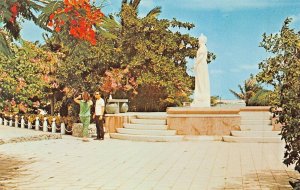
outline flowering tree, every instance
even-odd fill
[[[101,24],[102,20],[104,16],[100,9],[95,6],[91,5],[90,0],[64,0],[63,2],[59,1],[52,2],[45,9],[46,11],[48,7],[51,7],[51,12],[45,12],[43,16],[48,16],[49,13],[51,13],[49,16],[47,25],[51,28],[57,33],[61,35],[65,35],[69,37],[72,37],[76,39],[85,40],[89,42],[93,45],[97,44],[96,43],[96,37],[95,26]]]
[[[287,166],[295,164],[295,170],[300,171],[300,92],[300,52],[300,34],[289,26],[291,19],[287,18],[285,21],[279,33],[268,35],[264,34],[261,46],[265,48],[267,52],[269,52],[274,55],[259,64],[261,71],[258,75],[258,79],[263,82],[273,85],[277,96],[275,100],[275,106],[281,109],[279,113],[279,122],[283,124],[281,134],[286,143],[285,147],[284,162]],[[300,181],[296,182],[297,183],[291,182],[291,183],[295,190],[300,188]]]

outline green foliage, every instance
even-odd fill
[[[211,106],[216,106],[218,104],[218,100],[220,100],[220,96],[211,96],[210,101]]]
[[[228,90],[236,97],[236,98],[244,100],[246,104],[246,106],[251,106],[252,104],[248,101],[253,97],[254,97],[257,92],[262,89],[260,85],[257,82],[256,78],[251,74],[249,79],[245,80],[243,86],[242,85],[238,85],[240,92],[240,93],[235,91],[231,89]]]
[[[274,55],[259,64],[261,71],[258,75],[258,80],[274,86],[275,90],[278,94],[278,98],[276,99],[275,106],[283,109],[279,114],[279,122],[283,124],[281,134],[286,144],[284,158],[284,164],[288,165],[295,164],[295,169],[300,173],[300,63],[300,34],[289,27],[291,19],[287,17],[279,33],[268,35],[264,34],[261,46],[268,52],[272,53]]]
[[[17,46],[12,44],[10,48],[13,52],[15,56],[11,57],[0,56],[0,82],[1,88],[0,97],[2,101],[9,100],[13,98],[18,102],[31,103],[29,99],[35,96],[42,99],[46,99],[46,90],[51,87],[49,86],[51,79],[49,73],[54,71],[54,65],[53,65],[56,61],[52,56],[34,44],[29,42],[24,41],[21,46]]]
[[[161,8],[157,7],[152,10],[144,17],[138,17],[138,9],[139,1],[123,1],[121,12],[119,13],[122,29],[117,35],[119,40],[115,41],[115,46],[119,53],[117,55],[119,59],[119,63],[121,68],[127,67],[132,74],[136,78],[138,85],[138,94],[135,96],[130,96],[133,94],[128,94],[130,101],[131,110],[138,111],[163,111],[168,106],[178,106],[184,101],[188,101],[192,86],[192,79],[186,72],[187,58],[194,58],[198,47],[198,40],[186,34],[182,34],[179,32],[174,32],[171,28],[180,27],[190,29],[194,27],[194,24],[180,22],[175,19],[171,20],[157,18]]]
[[[260,90],[259,91],[255,93],[255,95],[250,98],[248,102],[249,106],[267,106],[271,105],[271,99],[273,92],[269,90],[262,89]]]

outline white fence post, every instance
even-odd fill
[[[4,117],[4,125],[7,126],[8,125],[7,122],[8,122]]]
[[[61,125],[61,134],[64,135],[65,135],[65,123],[62,122]]]
[[[21,116],[21,128],[25,128],[25,123],[24,116]]]
[[[28,129],[32,129],[32,123],[28,120],[27,124],[28,122]]]
[[[44,117],[43,126],[43,131],[46,132],[48,131],[47,119],[48,118]]]
[[[39,129],[39,117],[36,117],[35,126],[35,130],[38,131]]]
[[[51,124],[52,129],[52,133],[56,133],[56,125],[55,120],[57,119],[53,118],[52,121],[52,126]]]
[[[16,115],[15,118],[15,126],[17,129],[18,125],[18,115]]]
[[[9,126],[12,127],[12,123],[13,123],[12,119],[12,115],[10,115]]]
[[[0,119],[0,125],[2,125],[3,120],[1,116]]]

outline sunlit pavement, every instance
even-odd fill
[[[136,142],[106,138],[104,141],[98,141],[82,142],[81,139],[63,135],[63,139],[6,144],[0,145],[0,189],[19,189],[23,190],[42,189],[90,189],[113,190],[135,190],[159,189],[166,190],[171,189],[182,190],[189,189],[194,190],[213,189],[291,189],[287,181],[300,176],[291,168],[287,168],[282,162],[284,149],[282,144],[278,143],[274,144],[262,143],[253,144],[249,143],[227,143],[218,141],[176,142],[161,143],[157,142]]]

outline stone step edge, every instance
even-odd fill
[[[172,136],[164,136],[146,135],[132,135],[116,133],[110,133],[110,138],[115,139],[125,140],[138,141],[155,142],[168,142],[183,141],[183,136],[176,135]]]
[[[279,137],[277,136],[281,137],[279,135],[280,131],[258,131],[251,130],[247,131],[231,131],[231,136],[238,137]]]
[[[168,125],[156,124],[142,124],[128,123],[124,123],[123,126],[125,128],[132,129],[143,130],[147,129],[145,130],[155,130],[159,129],[162,130],[166,130],[168,129]]]
[[[157,125],[166,125],[167,121],[166,120],[162,120],[154,119],[156,120],[152,119],[151,120],[149,119],[132,119],[131,118],[130,123],[135,124],[142,124]]]
[[[249,137],[240,137],[228,136],[224,136],[222,137],[224,142],[229,142],[246,143],[279,143],[283,142],[280,137]]]
[[[136,115],[136,119],[151,119],[162,120],[166,120],[167,118],[167,116],[153,115]]]
[[[175,136],[176,134],[176,130],[147,130],[135,129],[121,128],[117,128],[117,132],[122,134],[137,135],[148,135],[165,136]]]

